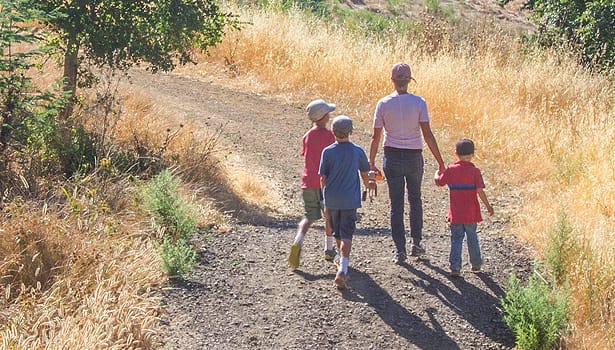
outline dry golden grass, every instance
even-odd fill
[[[212,56],[200,59],[208,63],[182,69],[187,73],[211,76],[222,68],[230,75],[241,78],[231,81],[247,89],[280,96],[299,104],[319,96],[338,103],[338,110],[368,125],[377,99],[392,90],[388,76],[390,65],[401,59],[411,64],[417,83],[410,88],[427,100],[435,130],[445,157],[450,161],[453,142],[462,135],[474,138],[478,145],[477,161],[492,184],[488,191],[498,196],[520,196],[520,208],[500,208],[514,214],[511,232],[531,242],[540,250],[560,211],[565,210],[586,244],[570,275],[574,301],[573,330],[567,341],[570,348],[614,348],[612,335],[615,331],[615,238],[611,229],[615,224],[615,175],[613,86],[605,78],[586,73],[567,60],[548,53],[524,56],[516,53],[516,43],[495,36],[486,39],[480,50],[468,55],[444,51],[436,55],[425,55],[417,43],[405,41],[384,45],[375,41],[350,39],[346,33],[328,29],[326,24],[295,14],[235,12],[254,24],[227,35],[223,44],[211,51]],[[46,209],[37,203],[16,203],[22,206],[6,210],[0,225],[0,273],[3,290],[0,303],[0,348],[147,348],[154,342],[159,302],[147,289],[162,281],[157,252],[141,237],[148,228],[131,208],[127,184],[115,186],[93,185],[68,189],[69,199]],[[192,185],[194,199],[212,191],[203,180],[202,171],[217,169],[211,176],[232,177],[227,187],[246,194],[248,201],[269,202],[257,180],[232,169],[212,168],[201,162],[212,146],[193,143],[201,137],[189,123],[180,128],[181,121],[165,122],[169,113],[136,91],[128,99],[113,139],[130,149],[138,141],[148,155],[164,155]],[[226,220],[222,209],[202,200],[202,224]],[[39,85],[46,86],[54,79],[47,74]],[[23,247],[9,237],[22,237]],[[117,200],[117,193],[125,193],[124,200]],[[200,155],[185,159],[185,154]]]
[[[148,240],[143,239],[143,224],[136,221],[128,206],[116,212],[111,212],[105,202],[105,194],[98,194],[94,189],[108,187],[108,193],[128,195],[126,183],[116,184],[107,183],[76,186],[66,191],[68,195],[66,201],[55,200],[50,207],[31,202],[21,203],[15,200],[9,208],[4,208],[0,224],[1,235],[0,272],[4,289],[0,301],[0,348],[6,349],[151,348],[156,342],[155,336],[161,310],[158,299],[150,289],[163,281],[158,253]]]
[[[124,111],[116,117],[108,115],[105,124],[98,109],[81,111],[82,121],[88,129],[100,135],[105,126],[109,152],[93,174],[65,183],[49,183],[49,195],[44,202],[14,200],[4,206],[0,220],[0,349],[105,349],[154,348],[159,345],[159,316],[162,311],[159,298],[153,291],[166,280],[161,269],[160,257],[152,242],[155,232],[139,208],[137,188],[117,166],[116,152],[121,146],[126,152],[152,158],[159,157],[186,181],[185,192],[198,205],[200,226],[224,228],[227,216],[203,196],[222,175],[218,162],[212,153],[216,147],[216,136],[204,135],[196,126],[169,118],[169,112],[159,107],[147,97],[134,92],[119,91],[127,96]],[[38,83],[46,84],[49,77],[45,75]]]
[[[615,225],[614,193],[615,173],[615,127],[614,86],[605,77],[591,74],[576,66],[570,59],[547,52],[521,54],[516,41],[494,34],[487,36],[478,50],[456,49],[454,53],[444,50],[435,55],[423,54],[415,42],[405,41],[384,45],[373,41],[352,39],[342,31],[330,29],[325,23],[305,18],[300,13],[256,12],[233,9],[242,19],[253,24],[228,34],[223,43],[201,59],[205,64],[184,68],[184,73],[216,77],[222,69],[227,76],[238,77],[232,83],[247,89],[280,96],[301,104],[317,96],[338,103],[338,111],[369,124],[376,101],[392,89],[388,76],[391,64],[402,59],[410,64],[417,82],[410,89],[426,99],[430,109],[432,122],[445,158],[451,161],[454,141],[463,136],[472,137],[477,143],[477,161],[492,184],[488,190],[495,196],[520,196],[520,207],[495,208],[513,215],[510,232],[529,241],[539,250],[562,210],[566,212],[588,247],[576,262],[570,277],[573,299],[572,333],[567,341],[572,348],[615,347],[612,336],[615,332],[615,239],[612,229]]]
[[[116,140],[117,144],[131,145],[138,139],[150,149],[160,149],[163,144],[165,148],[161,155],[165,159],[170,160],[169,166],[173,168],[189,186],[193,198],[203,210],[201,214],[205,225],[223,226],[229,217],[225,213],[229,211],[238,211],[250,206],[259,207],[266,210],[274,209],[274,204],[278,199],[276,192],[270,190],[273,186],[263,179],[243,170],[255,167],[236,154],[224,155],[222,149],[231,149],[220,137],[217,130],[205,130],[193,121],[181,120],[169,110],[164,108],[140,91],[133,90],[124,97],[126,112],[118,124]],[[219,194],[228,198],[230,193],[238,195],[234,203],[222,201]],[[199,200],[203,195],[207,200]],[[263,213],[250,213],[257,216]],[[218,202],[216,207],[211,201]],[[224,161],[218,160],[224,157]]]

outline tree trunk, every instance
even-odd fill
[[[70,33],[67,45],[67,49],[64,58],[64,70],[63,74],[64,86],[63,92],[70,93],[69,99],[64,109],[60,114],[61,119],[65,120],[72,114],[74,105],[76,100],[77,79],[78,67],[79,64],[78,59],[79,44],[74,33]]]

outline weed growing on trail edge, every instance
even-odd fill
[[[174,177],[169,170],[165,170],[149,181],[143,188],[143,195],[145,206],[154,216],[158,224],[162,226],[163,230],[162,243],[157,246],[162,258],[162,269],[170,276],[180,276],[191,270],[196,262],[196,253],[191,245],[187,242],[187,238],[196,231],[197,221],[194,207],[182,199],[179,193],[180,179]]]
[[[162,258],[162,269],[171,277],[181,276],[192,270],[196,263],[197,254],[191,245],[184,239],[179,239],[175,240],[170,237],[166,236],[162,238],[162,244],[159,245],[158,248]]]
[[[544,249],[544,253],[546,265],[557,286],[561,286],[568,280],[570,273],[570,268],[577,259],[579,245],[574,227],[572,227],[565,212],[562,212],[559,219],[553,229],[549,230],[547,246]]]
[[[180,185],[180,179],[173,176],[169,170],[165,170],[152,178],[143,188],[142,193],[147,210],[152,213],[157,223],[164,228],[164,233],[174,239],[185,239],[191,234],[195,232],[197,224],[196,211],[194,207],[181,198],[179,193]]]
[[[519,279],[512,272],[507,282],[506,293],[501,300],[505,314],[504,320],[511,331],[515,334],[516,344],[521,350],[550,350],[556,342],[562,335],[567,325],[570,294],[567,289],[551,289],[546,280],[536,270],[529,278],[526,286],[521,286]]]

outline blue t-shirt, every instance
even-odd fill
[[[370,165],[364,150],[360,147],[351,142],[336,142],[323,150],[320,163],[319,174],[326,176],[325,184],[323,193],[325,206],[334,209],[355,209],[361,207],[360,178],[359,171],[366,172],[370,170]]]

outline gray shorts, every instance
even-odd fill
[[[308,220],[313,221],[319,220],[323,217],[322,212],[324,207],[322,193],[321,189],[317,188],[307,188],[303,190],[302,194],[304,205],[304,215]]]
[[[354,233],[356,229],[357,213],[357,209],[333,209],[329,208],[328,210],[329,220],[333,230],[334,236],[336,240],[352,240]]]

